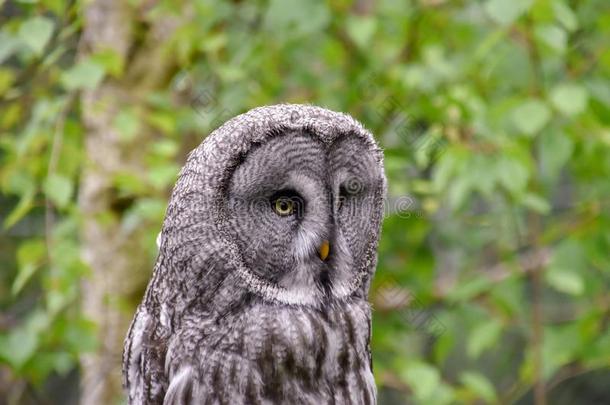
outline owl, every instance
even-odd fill
[[[173,190],[159,240],[159,251],[153,274],[127,334],[123,357],[124,384],[130,404],[375,404],[376,398],[370,347],[371,329],[371,309],[366,297],[375,269],[386,188],[382,152],[369,132],[350,116],[311,105],[277,105],[256,108],[227,121],[190,153]]]

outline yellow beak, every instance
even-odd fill
[[[318,254],[319,252],[319,257],[324,261],[328,256],[329,255],[330,247],[329,241],[325,240],[319,248]]]

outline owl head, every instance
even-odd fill
[[[160,260],[172,261],[165,268],[187,294],[201,288],[207,280],[234,277],[240,287],[270,303],[318,306],[359,294],[365,298],[376,263],[376,253],[386,189],[382,153],[369,132],[348,115],[309,105],[278,105],[257,108],[232,119],[208,136],[200,146],[191,153],[181,173],[169,204],[160,242]],[[192,278],[193,269],[205,269]]]

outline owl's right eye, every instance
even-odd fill
[[[275,213],[280,216],[287,216],[299,214],[302,210],[302,200],[296,192],[287,190],[275,193],[271,198],[271,206]]]
[[[276,199],[274,206],[274,209],[277,214],[281,216],[285,216],[293,214],[294,210],[294,205],[293,201],[287,198],[283,197]]]

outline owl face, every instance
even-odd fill
[[[273,136],[252,148],[241,160],[230,179],[226,199],[231,231],[242,255],[242,260],[249,271],[265,281],[286,291],[288,295],[306,297],[305,301],[318,304],[330,299],[339,299],[351,293],[350,286],[355,283],[371,242],[376,240],[378,230],[371,218],[380,207],[375,198],[383,184],[383,174],[370,149],[361,139],[349,136],[341,136],[327,144],[313,134],[303,131],[290,131]]]

